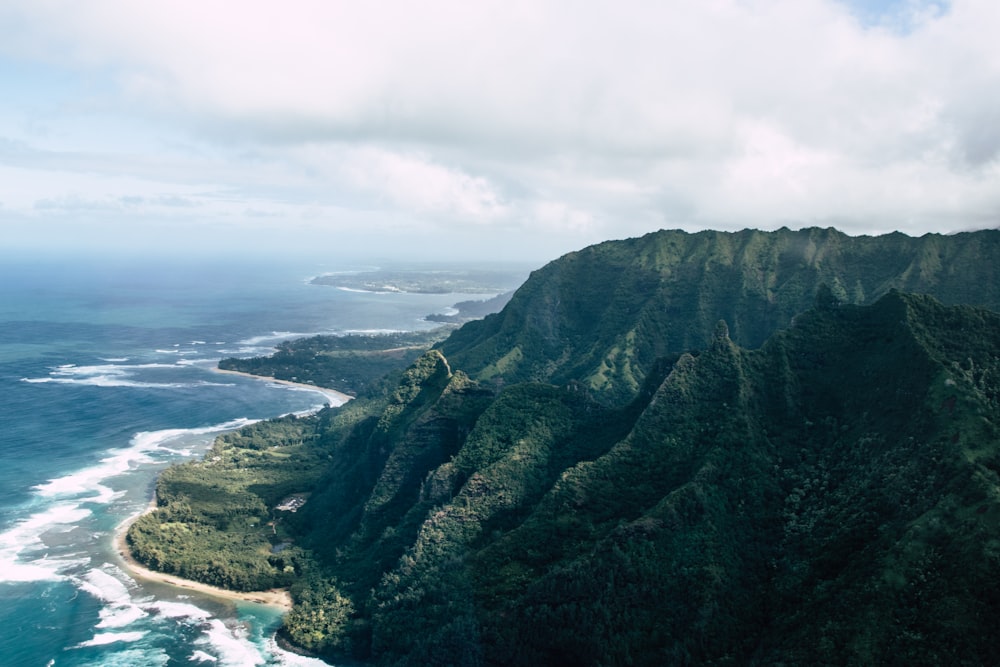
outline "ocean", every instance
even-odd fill
[[[227,601],[131,578],[112,545],[115,528],[150,504],[157,473],[169,464],[201,455],[219,433],[256,420],[319,409],[327,398],[317,392],[212,371],[220,357],[265,355],[281,340],[317,333],[432,329],[421,317],[475,296],[448,294],[376,293],[309,284],[312,275],[365,268],[360,264],[199,260],[149,261],[67,258],[45,260],[5,257],[0,265],[0,618],[0,664],[30,667],[101,665],[321,665],[326,663],[283,651],[273,641],[281,611],[262,605]]]

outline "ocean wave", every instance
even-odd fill
[[[172,661],[164,649],[144,646],[140,648],[128,648],[111,653],[103,652],[101,656],[93,662],[84,664],[80,667],[135,667],[139,665],[146,667],[166,667]]]
[[[365,289],[351,288],[343,286],[336,286],[336,289],[346,292],[370,294],[391,294],[403,293],[399,290],[380,291],[373,289]]]
[[[244,346],[236,349],[220,349],[219,353],[225,356],[252,357],[261,356],[266,356],[272,354],[275,350],[274,346],[261,347],[263,346],[249,347]]]
[[[97,568],[89,570],[83,578],[77,581],[77,585],[83,590],[106,604],[99,612],[100,621],[95,627],[100,629],[125,627],[149,615],[147,611],[143,610],[138,604],[134,603],[130,592],[123,580]]]
[[[167,389],[186,388],[233,386],[231,383],[220,383],[207,381],[162,383],[127,380],[111,375],[100,375],[84,378],[64,378],[60,377],[38,378],[21,378],[22,382],[34,384],[47,384],[45,383],[105,387],[121,387]]]
[[[169,448],[164,445],[186,438],[212,435],[240,428],[257,422],[257,419],[240,418],[204,427],[168,429],[139,432],[132,437],[129,448],[113,450],[96,464],[32,487],[40,496],[48,498],[58,496],[82,496],[79,500],[94,503],[109,503],[117,497],[117,493],[102,484],[105,480],[121,475],[141,465],[153,462],[151,455],[155,452],[173,454],[189,452],[189,448]]]
[[[132,379],[137,371],[160,370],[175,370],[193,365],[194,361],[181,360],[175,363],[115,364],[105,364],[78,366],[74,364],[65,364],[51,368],[48,377],[35,378],[23,377],[20,381],[33,384],[44,384],[48,383],[106,387],[162,388],[168,389],[181,388],[192,388],[210,386],[232,386],[228,384],[202,380],[193,382],[157,382]]]
[[[166,445],[237,429],[260,420],[241,418],[217,424],[190,429],[170,429],[135,433],[128,448],[113,450],[96,464],[37,485],[33,489],[38,500],[51,502],[48,507],[29,516],[0,534],[0,581],[21,582],[60,580],[67,578],[66,573],[90,561],[74,553],[50,556],[50,550],[42,539],[46,534],[72,531],[79,527],[79,523],[92,515],[92,510],[84,505],[109,504],[125,492],[113,489],[106,481],[144,465],[167,456],[176,456],[178,452],[190,452],[190,447],[170,447]],[[111,587],[110,579],[94,574],[82,580],[84,588],[102,583]],[[207,446],[208,441],[200,443]]]
[[[149,631],[135,631],[131,632],[120,632],[98,633],[90,640],[84,641],[77,645],[78,648],[102,646],[118,642],[134,642],[144,638]]]
[[[405,330],[401,329],[347,329],[342,332],[342,335],[365,335],[372,336],[405,333]]]
[[[196,622],[206,621],[212,616],[209,612],[193,604],[181,602],[177,602],[165,600],[156,600],[143,606],[144,609],[155,614],[160,618],[173,620],[186,619]]]
[[[174,344],[173,349],[164,349],[160,348],[154,349],[154,353],[163,355],[184,356],[197,355],[201,354],[201,351],[197,349],[190,349],[181,347],[181,344]],[[185,345],[205,345],[205,342],[199,342],[193,341]]]
[[[329,667],[329,663],[317,658],[308,657],[291,652],[281,648],[273,636],[264,641],[265,650],[275,658],[282,667]]]
[[[317,334],[314,333],[288,332],[273,331],[269,334],[260,335],[237,341],[236,344],[246,346],[260,346],[262,343],[275,342],[313,336]]]
[[[139,590],[128,576],[117,566],[105,565],[100,568],[91,568],[83,576],[71,578],[78,588],[103,603],[93,638],[76,645],[75,648],[95,647],[119,643],[133,643],[148,635],[175,634],[176,624],[180,623],[196,630],[199,634],[193,642],[195,648],[189,661],[231,666],[274,664],[304,666],[326,664],[321,662],[294,662],[295,655],[280,650],[272,638],[261,641],[250,636],[248,626],[241,622],[214,617],[210,612],[192,603],[147,597],[136,599],[135,592]],[[150,664],[139,654],[139,661],[131,664]]]
[[[194,645],[209,645],[219,656],[219,665],[234,667],[243,667],[251,665],[261,665],[266,663],[266,658],[262,655],[260,650],[248,637],[245,627],[238,625],[234,627],[227,626],[221,619],[213,618],[207,622],[204,636],[195,640]]]
[[[0,581],[11,582],[57,581],[65,578],[63,573],[86,562],[86,558],[74,557],[50,557],[41,536],[49,532],[72,529],[78,522],[91,515],[91,510],[81,507],[79,503],[58,503],[32,515],[0,534]],[[26,562],[23,557],[28,554],[39,554]]]
[[[185,359],[181,359],[176,362],[174,366],[181,367],[205,366],[213,369],[219,361],[219,357],[213,357],[211,358]]]

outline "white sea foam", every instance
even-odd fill
[[[220,349],[219,352],[224,355],[229,356],[235,356],[244,357],[268,355],[274,352],[276,348],[272,346],[264,347],[249,347],[245,346],[234,349]]]
[[[133,604],[110,608],[102,608],[99,613],[101,620],[95,627],[100,628],[119,628],[127,626],[142,618],[148,616],[148,613],[138,606]]]
[[[69,364],[58,366],[51,369],[48,377],[34,378],[21,378],[21,381],[34,384],[43,384],[47,383],[105,387],[162,388],[188,388],[208,386],[230,386],[232,385],[206,381],[186,382],[158,382],[132,379],[137,371],[178,368],[180,364],[147,363],[126,365],[118,364],[111,364],[80,366]],[[183,351],[175,351],[171,354],[188,354]]]
[[[134,602],[128,589],[122,580],[101,569],[91,569],[77,583],[79,588],[107,604],[100,610],[99,615],[101,619],[95,627],[100,629],[125,627],[148,615],[139,605]]]
[[[163,648],[154,649],[147,646],[140,648],[128,648],[111,653],[103,651],[100,657],[92,663],[88,663],[81,667],[135,667],[139,664],[143,667],[164,667],[170,663],[170,657]]]
[[[272,331],[271,334],[260,335],[237,341],[237,345],[250,346],[259,346],[264,343],[281,341],[312,336],[317,335],[313,333],[289,332],[284,332]]]
[[[195,650],[189,658],[189,661],[194,662],[211,662],[213,663],[218,662],[218,658],[200,650]]]
[[[162,600],[156,600],[143,606],[144,609],[159,616],[159,617],[169,619],[187,619],[198,622],[207,620],[212,617],[209,612],[193,604],[187,603]]]
[[[204,427],[185,429],[169,429],[137,433],[131,440],[129,448],[113,450],[97,464],[35,486],[36,492],[43,497],[70,496],[84,496],[80,499],[93,503],[108,503],[121,495],[101,483],[105,480],[115,477],[154,460],[151,454],[156,452],[171,454],[190,452],[188,448],[179,449],[164,447],[167,444],[189,436],[195,437],[214,434],[236,429],[259,421],[244,418]]]
[[[118,632],[98,633],[91,639],[76,645],[81,648],[85,647],[102,646],[118,642],[134,642],[143,638],[149,631],[136,631],[132,632]]]
[[[329,667],[329,663],[319,659],[300,655],[283,649],[278,644],[273,636],[264,642],[264,647],[266,651],[277,659],[279,665],[286,667]]]
[[[203,366],[215,368],[220,358],[218,357],[211,358],[187,359],[180,359],[174,364],[180,367]]]
[[[91,511],[82,507],[77,503],[59,503],[32,515],[0,534],[0,581],[21,582],[59,580],[64,578],[62,573],[88,561],[73,554],[49,558],[42,537],[46,533],[73,529],[76,523],[90,515]],[[27,554],[35,557],[28,560],[23,559]]]
[[[91,502],[107,504],[120,495],[100,482],[121,474],[140,464],[152,462],[148,452],[157,445],[136,444],[128,449],[114,450],[97,464],[67,475],[47,481],[34,487],[37,493],[43,497],[70,496],[85,496],[81,498]]]
[[[348,329],[343,331],[343,335],[384,335],[400,333],[404,333],[404,330],[398,329]]]
[[[209,644],[220,657],[218,664],[231,667],[244,667],[265,664],[266,660],[258,648],[247,636],[244,628],[240,627],[231,628],[216,617],[208,621],[204,636],[195,640],[194,644]]]
[[[341,291],[354,293],[377,294],[385,294],[389,292],[378,291],[369,289],[364,289],[350,288],[343,286],[338,286],[335,288]]]
[[[88,571],[79,582],[81,588],[101,601],[121,605],[131,602],[131,596],[124,583],[119,579],[101,569],[94,568]]]
[[[324,396],[326,400],[324,403],[305,410],[293,413],[297,416],[305,416],[313,414],[324,407],[337,407],[342,405],[346,402],[343,396],[325,389],[318,387],[311,387],[307,385],[292,385],[280,383],[268,383],[268,387],[281,388],[291,391],[314,393]]]
[[[107,504],[120,497],[125,492],[114,490],[106,481],[163,456],[191,452],[189,447],[170,447],[164,446],[186,438],[211,435],[236,429],[259,420],[240,418],[218,424],[190,429],[168,429],[134,434],[128,448],[110,451],[99,463],[35,486],[34,490],[38,498],[45,500],[61,499],[34,513],[0,534],[0,581],[28,582],[64,579],[67,572],[89,562],[87,554],[66,554],[51,555],[42,538],[46,535],[76,530],[80,522],[93,514],[86,504]],[[91,574],[81,586],[93,594],[96,578],[111,586],[111,575]],[[123,622],[137,613],[131,609],[120,609],[112,612],[117,620],[108,619],[108,623]]]

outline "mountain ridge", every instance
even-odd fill
[[[689,233],[666,229],[637,238],[601,243],[564,256],[534,272],[503,311],[467,325],[437,346],[456,364],[479,380],[581,382],[619,405],[633,398],[654,360],[706,346],[716,321],[726,320],[734,340],[744,347],[756,348],[773,332],[788,325],[795,315],[810,307],[818,285],[826,283],[842,302],[871,303],[891,289],[934,294],[946,304],[968,304],[1000,309],[1000,231],[992,230],[951,235],[852,237],[832,229],[811,228],[795,231],[783,229],[776,231],[707,232]]]

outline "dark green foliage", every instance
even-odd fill
[[[285,617],[282,632],[286,638],[290,638],[301,648],[313,653],[328,654],[333,653],[346,654],[351,652],[348,628],[354,623],[354,607],[350,600],[342,595],[335,579],[312,576],[301,580],[294,588],[296,604],[292,611]]]
[[[316,438],[314,419],[287,417],[247,426],[239,431],[219,436],[204,460],[169,467],[159,478],[156,491],[157,509],[138,518],[128,530],[127,540],[135,559],[154,569],[233,590],[250,591],[287,586],[309,567],[310,557],[298,547],[287,543],[291,538],[285,524],[291,513],[273,509],[286,495],[311,491],[328,459],[321,442]],[[275,544],[286,543],[278,553],[273,550]]]
[[[574,379],[603,394],[602,400],[618,403],[630,401],[656,359],[706,347],[716,321],[727,321],[734,342],[755,349],[776,330],[787,327],[794,316],[810,307],[819,284],[827,283],[838,298],[848,303],[871,303],[892,289],[933,294],[947,304],[971,304],[1000,309],[1000,230],[945,236],[930,234],[915,239],[898,233],[881,237],[849,237],[833,229],[815,229],[767,231],[745,230],[738,233],[661,231],[640,238],[603,243],[566,255],[534,273],[501,313],[467,325],[439,345],[451,362],[475,378],[497,382],[541,381],[563,383]]]
[[[824,290],[813,310],[755,352],[735,346],[725,325],[715,326],[710,344],[698,356],[682,355],[659,386],[622,411],[601,407],[579,388],[529,384],[507,386],[478,418],[454,457],[430,469],[408,513],[422,518],[396,545],[396,562],[344,558],[370,529],[341,537],[333,570],[364,581],[363,587],[346,583],[362,622],[344,632],[355,650],[384,664],[417,664],[444,656],[453,664],[829,664],[991,662],[996,656],[981,624],[1000,597],[989,571],[1000,513],[996,468],[1000,455],[995,406],[1000,354],[1000,317],[989,311],[943,307],[933,299],[892,293],[870,308],[841,304]],[[380,494],[369,491],[365,512]]]
[[[334,389],[354,395],[372,390],[384,376],[395,371],[401,371],[411,364],[436,341],[446,335],[445,329],[432,332],[412,332],[371,335],[317,336],[280,343],[274,354],[266,357],[240,358],[226,358],[219,362],[219,369],[237,371],[284,380],[313,384],[317,386]]]
[[[426,321],[458,324],[481,318],[499,311],[509,302],[513,295],[513,291],[508,291],[491,298],[483,300],[472,300],[462,301],[454,304],[455,314],[430,314],[425,317]]]

